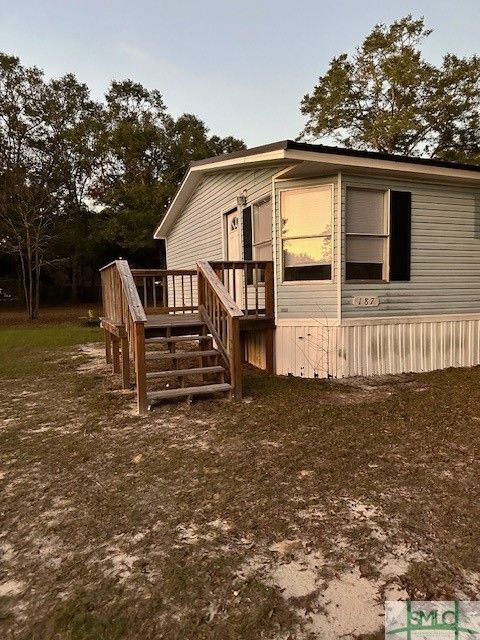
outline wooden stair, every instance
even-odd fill
[[[118,258],[100,269],[104,312],[101,323],[104,330],[106,362],[111,365],[114,374],[121,374],[122,389],[131,389],[131,361],[133,369],[137,411],[139,415],[144,414],[152,403],[163,400],[215,393],[228,393],[232,399],[240,400],[242,396],[242,359],[245,354],[241,331],[260,331],[264,333],[267,370],[273,369],[274,294],[273,261],[224,261],[211,263],[200,259],[194,269],[131,269],[127,261]]]
[[[226,383],[219,383],[215,384],[205,385],[200,386],[180,388],[169,389],[156,392],[151,392],[147,393],[150,408],[153,404],[164,400],[173,399],[190,398],[194,396],[207,395],[230,392],[232,388],[230,384]]]
[[[146,338],[145,344],[167,344],[187,341],[196,340],[200,342],[205,341],[211,341],[211,336],[207,335],[201,335],[196,334],[192,335],[183,335],[166,337],[162,336],[160,337]]]
[[[216,356],[219,352],[215,349],[211,349],[209,350],[198,350],[186,351],[174,352],[146,351],[146,360],[177,360],[186,358]]]
[[[222,366],[218,365],[219,366],[210,366],[186,369],[170,370],[166,371],[152,372],[146,372],[147,379],[163,378],[176,377],[183,377],[189,375],[194,375],[214,373],[224,373],[226,369]]]
[[[172,335],[172,326],[155,327],[155,331],[163,330],[166,335],[145,335],[145,352],[147,392],[147,403],[149,407],[164,401],[216,394],[230,394],[232,387],[227,380],[227,372],[220,353],[213,345],[213,341],[205,323],[192,318],[192,323],[182,322],[180,335]]]

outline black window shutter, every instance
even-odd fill
[[[244,260],[253,260],[252,232],[252,211],[251,207],[243,209],[243,242]]]
[[[411,245],[411,193],[403,191],[391,191],[390,196],[390,281],[410,281]]]

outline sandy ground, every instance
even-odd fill
[[[294,639],[381,638],[384,600],[457,595],[475,599],[480,592],[480,578],[467,541],[458,542],[465,555],[452,559],[454,570],[438,561],[441,550],[450,541],[447,526],[433,510],[429,515],[433,528],[417,519],[414,502],[428,510],[434,478],[416,485],[426,495],[418,496],[406,480],[394,482],[378,476],[384,460],[378,453],[355,467],[338,463],[341,455],[322,458],[321,433],[315,443],[307,433],[266,428],[266,399],[261,393],[238,408],[220,400],[161,407],[145,417],[135,417],[133,392],[123,392],[103,362],[103,345],[92,342],[52,361],[51,378],[14,386],[1,382],[0,422],[4,436],[0,472],[3,514],[0,532],[0,598],[3,603],[3,638],[103,638],[257,638]],[[389,403],[398,393],[418,397],[429,388],[428,380],[407,376],[339,384],[331,389],[331,412],[367,405],[377,418],[372,403]],[[446,492],[460,489],[448,474],[455,464],[468,469],[472,453],[459,442],[456,457],[431,472],[445,480],[437,495],[448,511],[450,503]],[[474,497],[479,486],[473,468],[462,490]],[[325,490],[334,464],[341,467],[333,491]],[[400,461],[406,475],[420,471],[416,460],[411,470],[405,457]],[[405,455],[391,443],[387,456],[397,459]],[[250,415],[255,435],[240,431]],[[398,504],[413,511],[402,516]],[[365,419],[365,429],[371,429],[370,414]],[[407,411],[398,399],[396,411]],[[125,621],[117,607],[129,613]]]

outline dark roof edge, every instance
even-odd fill
[[[217,156],[197,161],[193,161],[190,166],[193,167],[209,164],[237,158],[241,158],[277,150],[294,150],[318,153],[333,154],[370,159],[374,159],[422,165],[480,172],[480,165],[469,164],[442,160],[385,153],[373,151],[364,151],[355,149],[293,141],[294,140],[284,140],[269,144]]]
[[[427,158],[385,153],[373,151],[365,151],[346,148],[305,143],[287,140],[287,148],[291,149],[323,153],[375,159],[424,165],[458,169],[462,169],[480,171],[480,165],[471,164]]]

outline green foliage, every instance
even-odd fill
[[[35,68],[24,68],[16,57],[0,54],[0,250],[14,255],[18,260],[21,268],[23,288],[29,315],[34,319],[38,312],[40,274],[42,266],[48,258],[49,245],[58,232],[61,219],[58,209],[63,196],[64,186],[59,168],[61,163],[59,150],[51,119],[54,114],[50,108],[51,87],[44,81],[42,72]]]
[[[88,86],[79,82],[72,73],[46,82],[42,70],[23,66],[18,58],[0,53],[0,253],[14,255],[20,274],[29,317],[36,318],[39,306],[41,274],[47,270],[62,269],[70,283],[74,300],[85,271],[89,273],[91,283],[101,263],[121,254],[141,260],[156,254],[153,234],[191,161],[245,147],[244,143],[232,137],[210,136],[206,125],[194,115],[186,114],[176,119],[168,114],[160,92],[148,89],[131,80],[113,81],[102,104],[92,100]]]
[[[107,106],[104,116],[104,140],[102,170],[91,191],[100,206],[104,206],[105,220],[103,234],[106,239],[133,253],[155,246],[152,231],[163,215],[191,161],[246,147],[244,143],[234,138],[209,137],[206,125],[194,115],[184,114],[176,120],[167,114],[162,98],[158,91],[149,91],[140,85],[129,80],[124,82],[113,82],[106,97]]]
[[[309,139],[318,139],[329,135],[345,146],[411,155],[424,155],[461,161],[480,162],[480,59],[476,56],[460,58],[452,54],[445,55],[441,66],[437,67],[422,58],[420,44],[432,32],[425,27],[424,18],[416,19],[409,15],[388,26],[377,24],[351,58],[345,53],[334,58],[325,74],[320,77],[312,92],[304,97],[301,104],[301,112],[309,118],[301,137]]]

